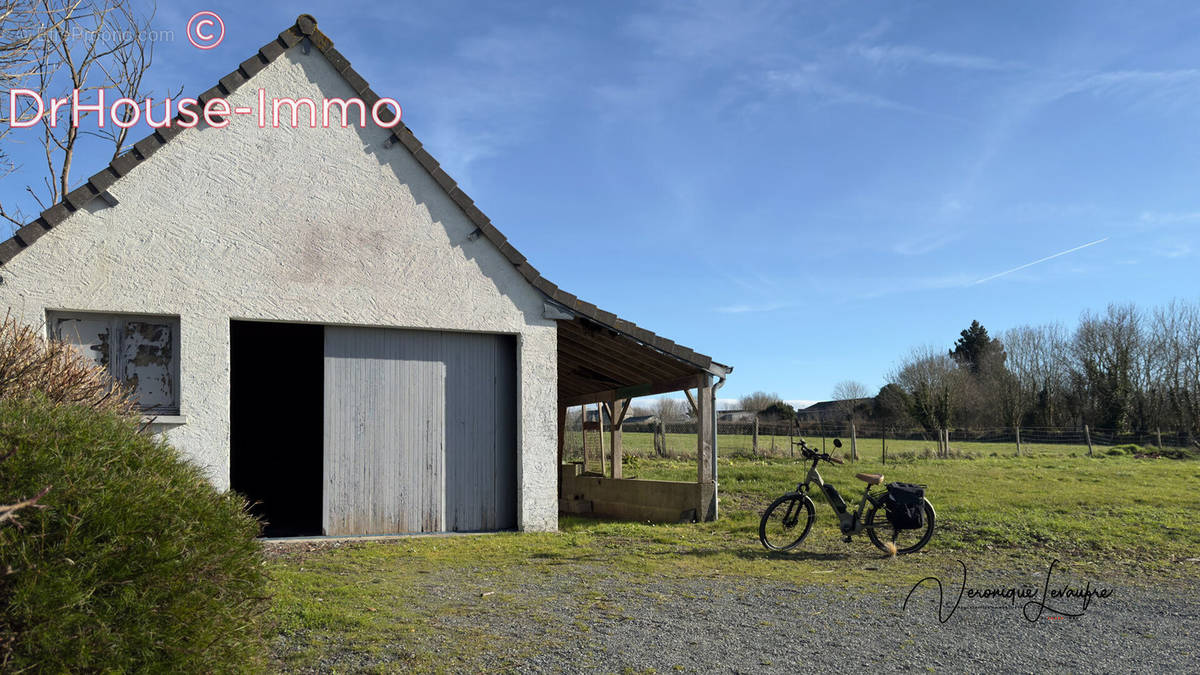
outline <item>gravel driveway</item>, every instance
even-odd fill
[[[1081,599],[1046,599],[1051,608],[1033,623],[1022,615],[1023,600],[964,598],[945,622],[939,622],[937,585],[929,581],[913,594],[906,611],[901,607],[916,578],[901,587],[844,589],[833,583],[784,583],[747,578],[632,579],[586,563],[522,574],[489,575],[487,570],[465,569],[428,581],[419,595],[428,599],[433,631],[424,644],[396,643],[395,648],[360,652],[349,645],[328,651],[316,671],[404,671],[413,647],[435,653],[469,633],[486,637],[472,655],[436,666],[454,672],[687,672],[784,673],[818,667],[834,671],[968,672],[1200,672],[1200,584],[1194,580],[1142,585],[1054,575],[1051,585],[1111,589],[1109,598],[1094,597],[1082,617],[1050,618],[1081,609]],[[967,589],[1014,588],[1041,593],[1045,570],[1008,573],[971,573]],[[962,583],[959,570],[930,570],[942,574],[946,587],[942,618],[950,612]],[[276,641],[277,655],[285,652],[304,636],[290,636]]]
[[[645,669],[743,673],[786,673],[818,666],[832,671],[1009,672],[1197,672],[1200,668],[1200,611],[1196,587],[1184,592],[1137,591],[1114,594],[1108,601],[1094,601],[1082,618],[1029,621],[1022,616],[1021,603],[1001,609],[983,609],[984,600],[965,600],[944,624],[938,621],[936,585],[919,590],[905,612],[901,608],[907,589],[846,594],[824,586],[745,585],[716,579],[697,582],[657,584],[650,587],[668,598],[664,603],[647,602],[640,596],[619,598],[629,619],[597,621],[582,643],[536,655],[517,669],[532,672],[581,672],[594,668],[604,672]],[[696,598],[679,598],[683,588]],[[943,617],[955,598],[950,596]]]

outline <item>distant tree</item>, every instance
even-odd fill
[[[955,419],[960,400],[966,388],[965,371],[957,367],[955,360],[939,349],[926,347],[914,349],[890,380],[901,387],[908,395],[911,402],[910,413],[916,421],[930,431],[949,428]]]
[[[124,97],[141,105],[149,92],[142,81],[153,60],[154,44],[150,25],[155,13],[155,3],[130,0],[0,0],[0,79],[8,90],[22,85],[39,93],[44,100],[67,97],[76,91],[83,97],[96,90],[111,92],[108,103]],[[0,121],[40,122],[41,132],[38,141],[44,149],[45,165],[41,180],[26,184],[25,192],[40,211],[61,200],[72,186],[73,159],[81,141],[86,135],[100,139],[101,147],[111,148],[113,160],[125,151],[134,108],[122,105],[118,111],[123,124],[93,125],[93,129],[67,122],[72,108],[46,105],[39,111],[36,103],[25,97],[17,109],[0,112]],[[19,228],[28,219],[19,203],[0,202],[0,218]],[[0,152],[0,173],[13,169]],[[98,113],[87,112],[80,115],[81,119]]]
[[[660,397],[654,401],[652,408],[654,414],[664,423],[670,423],[682,421],[688,417],[689,406],[686,402],[678,399],[664,397]]]
[[[1072,343],[1077,370],[1074,379],[1087,409],[1085,415],[1097,425],[1122,431],[1130,429],[1134,420],[1134,404],[1139,388],[1137,363],[1145,342],[1142,326],[1142,316],[1134,305],[1113,305],[1108,306],[1106,314],[1100,315],[1084,312]]]
[[[756,391],[748,395],[744,396],[739,399],[739,405],[742,410],[752,411],[757,413],[765,410],[774,403],[781,401],[780,395],[776,393],[769,393],[761,391]]]
[[[965,368],[973,375],[979,376],[991,369],[1003,366],[1006,357],[1003,346],[999,341],[991,338],[984,326],[977,321],[972,321],[971,325],[966,329],[960,332],[960,336],[949,354],[960,366]]]
[[[1020,326],[1007,330],[1002,337],[1007,356],[1006,367],[1018,380],[1028,408],[1027,416],[1032,424],[1047,426],[1056,426],[1066,423],[1066,399],[1070,382],[1069,370],[1071,361],[1069,342],[1064,328],[1059,323],[1039,326]]]
[[[789,422],[796,419],[796,411],[793,406],[782,401],[776,401],[759,413],[758,416],[762,419],[774,421],[785,421]]]
[[[837,409],[842,421],[853,421],[856,417],[857,408],[861,405],[863,400],[870,397],[869,390],[862,383],[851,380],[844,380],[835,385],[832,395],[834,401],[837,401]]]
[[[911,398],[906,391],[895,383],[888,383],[882,387],[872,403],[872,415],[882,424],[887,427],[894,428],[908,425],[911,421]]]

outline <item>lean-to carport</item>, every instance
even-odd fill
[[[575,314],[568,320],[565,315],[558,323],[558,438],[560,511],[628,519],[673,522],[681,520],[714,520],[717,516],[717,497],[715,395],[732,368],[616,318],[613,327]],[[622,425],[633,398],[684,391],[697,419],[697,476],[696,483],[629,479],[623,477]],[[598,403],[605,407],[610,420],[607,443],[611,452],[608,476],[586,475],[577,464],[563,465],[563,455],[567,408]]]

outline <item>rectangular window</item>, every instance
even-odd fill
[[[122,315],[66,312],[48,312],[48,324],[52,336],[73,346],[84,357],[107,369],[114,379],[133,387],[140,409],[144,412],[165,415],[179,415],[179,317]]]

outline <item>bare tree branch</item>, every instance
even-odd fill
[[[6,83],[19,80],[41,94],[44,101],[68,97],[74,92],[112,92],[105,104],[123,97],[143,104],[147,96],[144,77],[152,62],[154,45],[150,25],[155,13],[153,3],[145,15],[136,10],[134,0],[0,0],[0,20],[4,20],[2,36],[10,36],[10,27],[39,26],[34,37],[0,41],[0,63]],[[48,104],[39,116],[36,106],[27,102],[22,110],[5,112],[9,118],[40,122],[45,170],[40,188],[28,183],[25,189],[40,210],[60,201],[70,189],[75,157],[81,137],[103,138],[111,146],[113,158],[125,151],[128,129],[112,124],[87,131],[82,122],[108,113],[88,111],[80,113],[65,105],[53,112]],[[0,217],[14,225],[23,225],[27,220],[18,206],[0,203]],[[120,112],[125,124],[134,118],[135,111],[126,105]],[[79,116],[80,125],[73,124],[73,113]],[[0,155],[0,176],[4,166]]]

